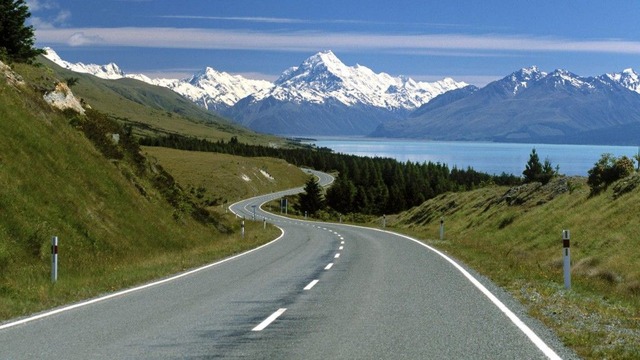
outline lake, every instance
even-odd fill
[[[458,142],[369,138],[353,137],[316,137],[314,141],[303,141],[322,147],[327,147],[338,153],[374,157],[384,157],[393,158],[402,162],[410,161],[415,162],[437,162],[447,164],[451,169],[455,166],[465,169],[469,166],[478,171],[494,174],[506,173],[521,176],[533,148],[537,150],[541,163],[548,157],[554,167],[559,164],[561,174],[587,176],[589,171],[605,152],[618,156],[626,155],[631,158],[638,153],[638,148],[631,146],[571,145],[476,142]]]

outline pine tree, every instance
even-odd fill
[[[523,173],[525,183],[536,182],[540,182],[544,184],[548,183],[557,173],[553,168],[551,163],[549,159],[545,159],[544,166],[540,161],[539,157],[534,147],[531,153],[530,158]]]
[[[523,172],[524,178],[525,183],[533,182],[538,180],[539,175],[543,173],[543,167],[535,148],[533,148],[529,159]]]
[[[44,53],[43,50],[34,48],[34,30],[33,26],[26,26],[25,21],[31,16],[29,9],[24,0],[0,0],[0,57],[5,57],[11,61],[31,63],[37,55]]]
[[[325,207],[324,200],[320,186],[316,178],[311,176],[306,183],[304,189],[305,192],[298,195],[299,199],[298,210],[309,215],[313,215]]]

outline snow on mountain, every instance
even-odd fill
[[[322,104],[330,100],[335,100],[347,106],[361,104],[393,110],[402,109],[408,110],[415,109],[438,95],[450,90],[461,88],[468,85],[462,82],[457,82],[450,78],[431,83],[425,82],[418,82],[406,77],[394,77],[385,73],[375,73],[369,68],[359,65],[352,67],[347,66],[330,51],[324,51],[316,54],[303,61],[301,65],[286,70],[275,83],[275,87],[258,92],[253,95],[253,101],[257,102],[269,97],[288,102]]]
[[[78,63],[71,63],[60,58],[60,57],[53,49],[45,47],[45,57],[62,67],[78,73],[87,73],[105,79],[119,79],[124,77],[124,74],[120,68],[114,63],[110,63],[106,65],[84,64],[80,62]]]
[[[628,68],[619,73],[604,74],[605,76],[614,81],[619,83],[626,88],[635,92],[640,93],[640,75],[630,68]]]
[[[528,88],[529,84],[537,81],[547,76],[547,73],[540,71],[536,65],[527,68],[523,68],[517,71],[506,77],[502,80],[508,88],[513,89],[509,91],[511,91],[513,95],[517,95],[521,91]]]
[[[154,79],[142,74],[126,74],[115,64],[101,65],[77,63],[71,63],[64,60],[53,50],[46,47],[45,57],[64,68],[77,72],[90,74],[105,79],[112,79],[131,78],[158,86],[166,87],[182,95],[203,107],[214,110],[233,106],[238,100],[258,91],[273,87],[272,83],[262,80],[251,80],[238,75],[231,75],[225,72],[218,72],[209,67],[187,79]]]
[[[598,77],[582,77],[565,70],[559,69],[547,74],[532,67],[519,70],[476,91],[465,92],[453,91],[436,99],[404,119],[388,122],[378,127],[371,135],[382,137],[426,138],[436,140],[497,141],[572,143],[623,144],[635,143],[640,125],[640,94],[634,90],[638,74],[628,69],[619,74],[611,74]]]
[[[263,80],[254,80],[245,78],[239,75],[232,75],[225,72],[219,72],[209,67],[194,75],[186,81],[184,81],[173,89],[178,92],[198,103],[203,101],[206,108],[210,108],[213,105],[222,103],[226,106],[231,107],[241,99],[251,94],[264,90],[270,89],[274,86],[271,82]],[[189,91],[195,89],[195,94]]]

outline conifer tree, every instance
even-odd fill
[[[31,16],[29,9],[24,0],[0,0],[0,57],[5,57],[10,61],[30,63],[38,55],[45,51],[34,48],[34,30],[33,26],[26,26],[26,20]]]
[[[313,215],[325,207],[324,200],[320,186],[316,178],[311,176],[304,187],[304,193],[298,195],[299,199],[298,210],[309,215]]]

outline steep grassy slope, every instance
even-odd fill
[[[640,358],[640,246],[638,232],[640,204],[640,176],[636,174],[611,187],[603,194],[591,197],[584,178],[559,178],[547,185],[530,184],[511,189],[503,187],[490,187],[468,192],[444,194],[396,217],[393,226],[422,238],[457,257],[488,276],[511,292],[530,308],[531,313],[556,329],[564,340],[586,358]],[[571,292],[563,289],[561,233],[563,229],[571,230],[572,282]],[[439,241],[440,219],[445,216],[445,240]]]
[[[158,277],[238,252],[274,238],[278,230],[262,231],[262,224],[247,224],[248,237],[241,241],[237,231],[240,225],[232,217],[216,216],[199,221],[180,209],[183,204],[170,204],[165,193],[158,189],[157,182],[171,182],[154,162],[143,161],[143,169],[125,159],[106,158],[79,129],[86,126],[86,121],[73,114],[53,110],[42,99],[42,83],[53,81],[54,77],[43,68],[17,66],[20,73],[26,74],[26,85],[10,85],[0,72],[0,319],[5,319],[84,298]],[[50,239],[54,234],[60,238],[60,257],[59,280],[54,286],[50,280]],[[171,191],[181,193],[179,187],[169,187]]]

